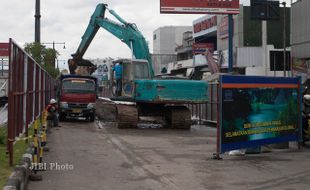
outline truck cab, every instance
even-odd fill
[[[65,120],[67,116],[74,117],[86,117],[90,121],[94,121],[95,117],[95,107],[97,92],[97,78],[89,76],[71,75],[62,75],[59,79],[58,95],[59,111],[59,120],[61,121]]]

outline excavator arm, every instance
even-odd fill
[[[91,17],[89,24],[83,36],[79,46],[76,53],[72,54],[73,59],[69,60],[69,66],[70,72],[75,70],[77,66],[84,66],[91,67],[94,65],[90,65],[90,63],[82,59],[82,58],[86,51],[96,34],[99,28],[103,28],[112,34],[126,44],[132,51],[133,56],[137,59],[144,59],[148,61],[150,73],[152,78],[154,76],[154,72],[152,66],[152,62],[147,43],[144,37],[141,32],[137,29],[136,24],[128,23],[123,19],[114,11],[108,9],[106,4],[98,4],[95,11]],[[104,16],[107,9],[119,22],[119,23],[112,21]]]

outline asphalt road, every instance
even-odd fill
[[[274,150],[270,153],[254,154],[243,156],[235,156],[223,155],[223,160],[216,160],[210,159],[216,147],[215,129],[202,126],[193,126],[191,131],[160,129],[117,129],[114,123],[100,123],[76,122],[72,121],[61,123],[62,128],[54,128],[48,138],[50,151],[44,155],[44,160],[47,164],[48,171],[39,172],[43,177],[43,181],[29,183],[29,190],[58,190],[62,189],[71,190],[99,189],[110,190],[158,190],[162,189],[183,190],[198,190],[202,189],[219,190],[224,189],[231,190],[235,189],[264,190],[272,189],[287,190],[299,190],[310,189],[310,148],[299,150],[292,144],[290,149],[282,150]]]

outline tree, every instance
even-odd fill
[[[46,71],[54,78],[56,78],[60,73],[58,68],[57,70],[54,66],[55,60],[59,54],[57,51],[51,48],[45,48],[47,47],[39,43],[33,42],[35,43],[26,43],[24,47],[25,51],[30,54],[30,55],[37,63],[41,64]]]

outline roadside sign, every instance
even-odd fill
[[[223,75],[220,78],[220,114],[218,133],[218,153],[221,153],[232,150],[261,146],[261,145],[301,140],[301,105],[300,78],[276,77],[239,76]]]
[[[171,13],[192,14],[239,14],[239,0],[188,0],[184,1],[176,0],[160,0],[160,12],[163,13]]]
[[[214,49],[214,44],[212,43],[195,43],[192,45],[193,53],[196,54],[202,54],[209,50],[210,51],[212,52]]]
[[[9,55],[9,43],[0,43],[0,56],[3,56],[8,57]]]

